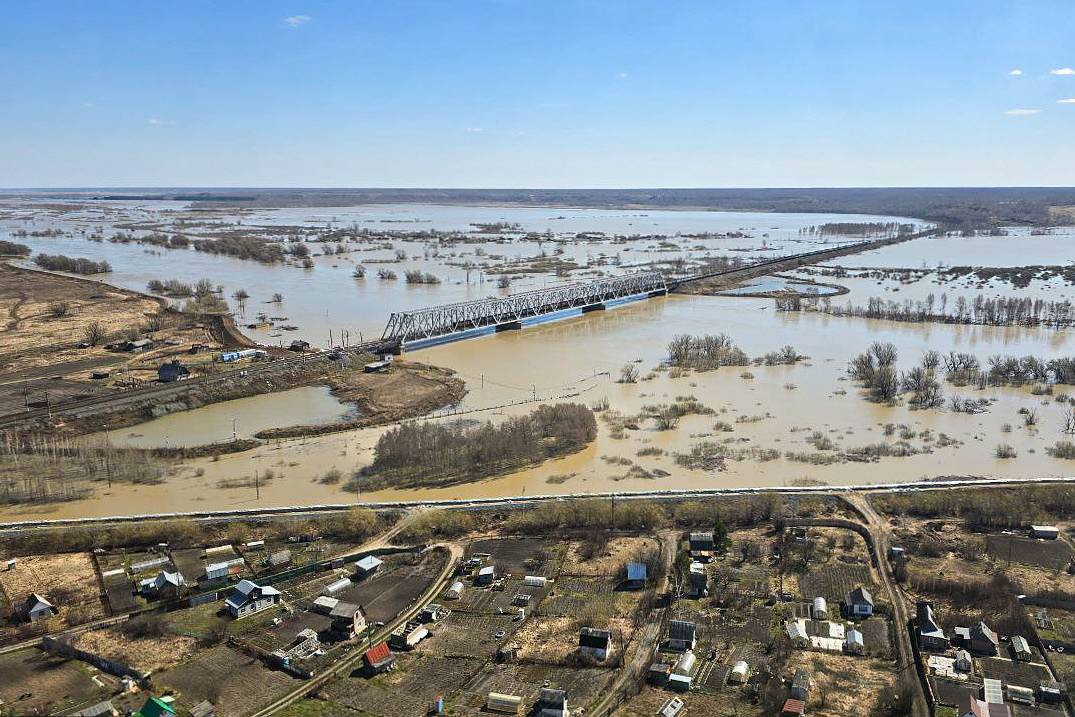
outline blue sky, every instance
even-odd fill
[[[665,2],[520,0],[161,2],[43,1],[7,4],[0,32],[0,186],[257,186],[652,187],[992,185],[1075,185],[1075,4],[1067,0],[902,0],[898,2],[819,0]]]

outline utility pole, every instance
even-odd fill
[[[255,480],[256,500],[260,500],[259,476],[258,470],[255,468]]]

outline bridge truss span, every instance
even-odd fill
[[[603,306],[606,302],[638,296],[647,296],[667,293],[668,288],[664,276],[657,272],[645,272],[601,279],[593,282],[567,284],[535,290],[409,311],[392,313],[381,339],[401,345],[411,342],[432,339],[491,326],[517,326],[521,321],[571,309],[584,309]]]

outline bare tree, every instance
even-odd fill
[[[619,381],[621,383],[636,383],[639,377],[639,368],[634,364],[625,364],[621,369]]]

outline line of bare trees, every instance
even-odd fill
[[[822,302],[817,309],[829,315],[888,320],[917,323],[935,322],[977,325],[1067,327],[1075,324],[1075,304],[1069,301],[1048,301],[1044,299],[1017,296],[988,298],[980,294],[970,301],[959,295],[949,309],[946,294],[942,293],[939,300],[931,293],[923,300],[892,301],[877,297],[870,297],[864,306],[850,304],[834,305],[830,302]],[[795,310],[792,306],[782,310]]]

